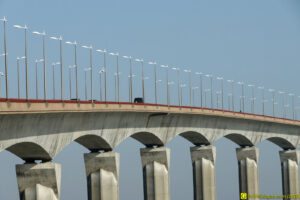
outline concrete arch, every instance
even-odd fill
[[[246,136],[242,134],[234,133],[229,133],[231,134],[224,135],[224,137],[232,141],[238,145],[242,147],[250,146],[254,146],[254,143]]]
[[[14,154],[27,162],[32,162],[35,160],[49,161],[53,159],[51,157],[49,154],[43,147],[38,144],[31,142],[21,142],[8,147],[6,150]]]
[[[290,142],[286,139],[281,137],[269,137],[271,138],[267,138],[265,139],[277,145],[283,149],[285,150],[292,149],[296,149],[296,147]]]
[[[101,137],[97,135],[84,135],[79,137],[74,140],[75,141],[88,149],[93,152],[96,151],[104,150],[105,151],[111,151],[112,149],[111,145],[104,139]]]
[[[139,132],[135,133],[129,136],[135,139],[143,144],[147,147],[160,146],[164,146],[164,144],[162,140],[157,136],[154,134],[150,132]]]
[[[209,145],[210,143],[208,139],[202,134],[198,132],[192,131],[188,131],[178,134],[179,135],[192,143],[197,146],[204,145]]]

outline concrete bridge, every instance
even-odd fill
[[[60,199],[60,181],[61,171],[60,164],[50,162],[58,153],[73,141],[75,141],[89,149],[90,153],[84,155],[88,187],[88,200],[118,200],[118,194],[119,154],[111,150],[127,138],[132,137],[146,146],[140,150],[143,169],[144,193],[144,200],[169,200],[169,166],[170,150],[163,146],[178,134],[195,145],[190,149],[193,168],[194,200],[216,200],[216,190],[214,165],[216,158],[216,148],[210,145],[221,137],[226,137],[241,146],[236,151],[239,168],[239,189],[241,193],[258,194],[258,160],[259,152],[255,145],[267,139],[284,149],[279,152],[281,162],[283,195],[299,194],[298,171],[299,153],[296,149],[300,144],[300,121],[276,118],[228,111],[191,107],[183,107],[148,104],[134,104],[128,103],[76,101],[67,100],[63,102],[59,100],[30,100],[12,99],[7,102],[3,98],[0,103],[0,151],[7,150],[23,159],[25,163],[16,167],[20,198],[26,200]]]

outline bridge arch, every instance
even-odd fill
[[[209,145],[210,143],[208,139],[202,134],[198,132],[192,131],[188,131],[178,134],[179,135],[187,140],[197,146],[204,145]]]
[[[224,135],[224,137],[230,140],[238,145],[242,147],[250,146],[254,146],[254,143],[245,135],[237,133],[229,133],[231,134]]]
[[[49,161],[53,159],[51,157],[50,155],[43,147],[38,144],[31,142],[20,142],[22,143],[17,143],[6,148],[6,150],[12,153],[27,162],[32,162],[35,160]]]
[[[265,139],[277,145],[283,149],[285,150],[292,149],[296,149],[296,147],[290,142],[286,139],[281,137],[270,137]]]
[[[101,137],[97,135],[93,135],[89,134],[88,135],[84,135],[77,138],[74,141],[80,144],[88,149],[93,152],[94,151],[98,151],[102,150],[107,151],[111,151],[112,149],[111,145],[104,139]]]
[[[164,144],[162,140],[156,135],[154,133],[148,132],[144,132],[144,131],[142,132],[138,132],[131,135],[129,136],[131,137],[145,145],[147,147],[160,146],[164,146]]]

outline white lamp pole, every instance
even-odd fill
[[[129,59],[130,69],[130,75],[128,76],[129,78],[129,100],[132,104],[133,102],[133,82],[132,77],[133,79],[132,68],[132,57],[130,56],[123,56],[123,58],[128,59]]]
[[[205,76],[210,79],[210,83],[211,89],[210,87],[211,99],[210,97],[211,103],[211,108],[213,108],[213,81],[212,77],[214,77],[210,74],[209,74],[205,75]]]
[[[103,53],[104,61],[104,78],[105,92],[104,90],[105,96],[105,102],[107,102],[107,74],[106,59],[106,51],[107,53],[106,49],[102,50],[101,49],[97,49],[96,51],[102,53]]]
[[[18,80],[17,79],[18,89],[18,99],[20,99],[20,60],[25,59],[25,56],[21,57],[22,58],[18,57],[17,58],[17,78]]]
[[[169,97],[169,84],[168,69],[168,65],[161,65],[161,67],[166,69],[166,83],[167,97],[167,104],[169,107],[169,100],[170,102]]]
[[[0,72],[0,99],[2,95],[1,94],[1,77],[5,76],[4,75],[4,73],[2,72]]]
[[[57,63],[52,63],[52,75],[53,89],[53,99],[55,99],[55,92],[56,94],[55,89],[55,69],[54,69],[56,65],[60,65],[60,62],[55,62]]]
[[[192,96],[191,98],[192,92],[192,87],[191,76],[191,72],[193,71],[189,70],[184,70],[184,72],[189,73],[189,91],[190,103],[190,107],[192,107]]]
[[[245,102],[244,87],[244,83],[242,82],[237,82],[237,84],[241,86],[241,90],[240,105],[240,109],[244,114],[245,110]]]
[[[61,87],[61,101],[65,100],[64,99],[63,90],[63,67],[62,52],[62,38],[61,36],[59,37],[50,37],[50,39],[54,40],[58,40],[60,45],[60,71]]]
[[[155,62],[148,62],[149,65],[153,65],[154,67],[154,84],[155,98],[155,104],[159,103],[158,102],[157,89],[157,63]]]
[[[40,98],[37,96],[39,96],[38,93],[38,63],[43,62],[45,61],[42,59],[38,59],[40,60],[35,60],[35,70],[36,74],[35,72],[36,78],[35,77],[36,81],[35,79],[36,83],[36,99]]]
[[[90,46],[87,46],[83,45],[82,48],[89,49],[90,61],[90,68],[89,66],[90,70],[90,84],[91,100],[92,104],[94,100],[93,93],[93,68],[92,59],[93,61],[92,56],[92,52],[93,48],[90,44]]]
[[[180,87],[180,97],[181,101],[180,99],[181,105],[182,107],[183,104],[183,94],[182,96],[183,92],[182,91],[185,86],[186,88],[186,84],[181,84]]]
[[[27,47],[27,33],[28,27],[25,25],[24,27],[19,25],[14,25],[15,28],[22,29],[24,30],[25,44],[25,60],[26,76],[26,98],[27,102],[29,98],[29,89],[28,74],[28,62]]]
[[[76,98],[77,102],[79,101],[79,97],[78,84],[78,72],[77,57],[77,42],[75,41],[73,42],[67,41],[66,44],[73,45],[74,47],[74,64],[76,67],[75,75],[76,77]]]
[[[221,81],[221,98],[222,104],[221,102],[222,106],[222,110],[224,110],[224,78],[222,77],[216,77],[218,78],[216,79]]]
[[[291,93],[287,94],[291,97],[292,101],[292,119],[295,120],[295,104],[294,100],[295,94]]]
[[[98,72],[99,74],[99,81],[100,85],[99,83],[100,91],[99,91],[100,93],[99,98],[100,96],[100,101],[102,101],[102,80],[101,76],[102,78],[102,73],[106,72],[104,70],[104,68],[103,68]]]
[[[118,52],[116,53],[110,53],[110,55],[115,56],[116,56],[116,70],[117,72],[116,71],[117,81],[117,94],[118,102],[120,102],[120,89],[119,74],[119,54]]]
[[[167,98],[168,100],[167,105],[170,106],[170,85],[173,85],[175,83],[172,81],[167,83],[169,84],[166,86],[168,86],[167,95],[168,97]]]
[[[197,89],[199,89],[199,87],[192,87],[192,105],[195,106],[195,92],[193,92]]]
[[[6,27],[7,19],[5,17],[2,19],[0,19],[0,21],[3,21],[4,42],[4,46],[5,62],[5,80],[6,96],[6,97],[7,102],[9,97],[8,78],[8,70],[7,55],[7,46],[6,31]]]
[[[248,87],[252,88],[252,92],[251,105],[251,110],[254,115],[255,112],[255,96],[254,98],[255,94],[254,93],[255,85],[250,85],[252,84],[248,85]]]
[[[72,65],[74,66],[70,66],[68,67],[69,71],[68,69],[69,73],[69,98],[72,99],[72,75],[71,77],[72,73],[71,75],[71,69],[76,68],[76,65]]]
[[[142,94],[144,103],[146,103],[145,94],[145,90],[144,79],[145,81],[144,72],[144,60],[142,59],[135,59],[136,62],[140,62],[142,66]]]
[[[176,67],[171,68],[176,71],[177,71],[177,86],[178,100],[178,105],[181,106],[180,97],[180,68]]]
[[[202,77],[203,73],[201,72],[197,72],[194,74],[199,75],[200,81],[200,86],[199,84],[200,90],[200,102],[201,100],[200,106],[203,107],[203,82]]]
[[[231,92],[232,100],[232,111],[234,111],[234,81],[232,80],[227,80],[230,84],[231,82],[232,88],[232,94]]]
[[[285,92],[284,91],[280,91],[278,92],[282,97],[282,116],[284,119],[286,115],[285,110],[285,95],[284,97]]]
[[[276,90],[272,89],[267,90],[272,93],[272,116],[275,117],[275,91]]]
[[[264,88],[263,86],[259,86],[258,89],[260,89],[262,92],[262,115],[265,115],[265,101]]]
[[[85,73],[85,100],[87,100],[87,73],[86,75],[87,71],[90,71],[92,69],[89,67],[84,69]]]

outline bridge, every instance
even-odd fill
[[[246,107],[247,101],[245,93],[245,83],[228,80],[199,72],[192,73],[190,69],[181,69],[164,65],[159,65],[155,62],[148,62],[154,69],[149,78],[144,74],[144,59],[134,59],[130,56],[121,56],[129,61],[125,82],[120,79],[121,70],[119,68],[119,53],[99,49],[95,50],[103,58],[103,67],[97,68],[93,63],[93,47],[89,45],[80,45],[85,49],[89,49],[89,68],[81,68],[77,62],[77,42],[64,42],[74,48],[74,63],[67,68],[63,64],[63,37],[48,37],[59,42],[60,61],[52,63],[51,86],[49,89],[46,49],[46,32],[31,32],[42,37],[43,51],[43,59],[35,59],[35,72],[34,77],[29,73],[27,37],[29,27],[17,25],[12,26],[23,30],[25,34],[24,56],[18,56],[16,66],[9,68],[7,47],[6,30],[7,20],[3,17],[4,53],[0,55],[4,58],[4,72],[0,73],[5,79],[5,95],[0,97],[0,151],[9,151],[24,160],[24,164],[16,165],[16,171],[20,200],[60,200],[61,164],[52,162],[52,159],[74,140],[91,151],[84,155],[89,200],[119,200],[119,154],[112,150],[129,136],[146,146],[140,150],[143,174],[144,200],[170,200],[169,182],[170,150],[164,145],[178,135],[195,145],[190,148],[191,161],[193,170],[194,200],[216,200],[215,166],[216,150],[212,144],[221,137],[225,137],[239,145],[236,152],[239,169],[239,193],[259,194],[258,164],[259,150],[254,146],[267,139],[283,149],[279,153],[282,171],[283,199],[290,199],[288,195],[299,194],[298,168],[300,139],[300,123],[297,119],[295,94],[289,93],[291,105],[286,104],[285,92],[278,91],[282,98],[281,103],[282,116],[279,112],[279,106],[274,89],[266,90],[272,95],[270,109],[266,109],[265,88],[261,86],[248,85],[251,90],[249,112]],[[133,81],[134,74],[133,61],[140,66],[140,85]],[[107,54],[112,55],[116,63],[109,66],[107,60]],[[170,80],[169,69],[174,70],[177,75],[174,81]],[[205,89],[203,81],[205,77],[210,81],[209,89]],[[38,73],[38,63],[43,63],[43,76]],[[225,93],[224,86],[228,82],[231,88],[230,94]],[[159,69],[166,75],[164,80],[158,80]],[[24,59],[25,73],[20,73],[20,63]],[[55,76],[55,65],[60,66],[58,81]],[[144,84],[147,79],[151,80],[152,91]],[[187,81],[181,81],[181,71],[188,76]],[[140,93],[139,103],[135,103],[133,96]],[[162,89],[160,82],[165,84],[162,98],[158,91]],[[256,88],[262,91],[261,95],[255,95]],[[177,92],[173,94],[171,88],[175,84]],[[84,82],[84,90],[79,87],[80,81]],[[135,91],[134,82],[142,91]],[[256,103],[259,99],[261,103],[258,111]],[[236,82],[241,90],[233,89]],[[214,87],[214,80],[218,80],[218,87]],[[96,79],[93,70],[99,70]],[[184,88],[189,88],[185,96],[183,92]],[[259,199],[247,196],[242,199]],[[121,86],[126,86],[126,92],[122,91]],[[239,106],[235,105],[238,96]],[[17,73],[8,73],[14,69]],[[38,96],[42,86],[42,95]],[[120,93],[127,97],[125,101]],[[74,69],[75,77],[72,76]],[[197,80],[193,81],[195,75]]]

